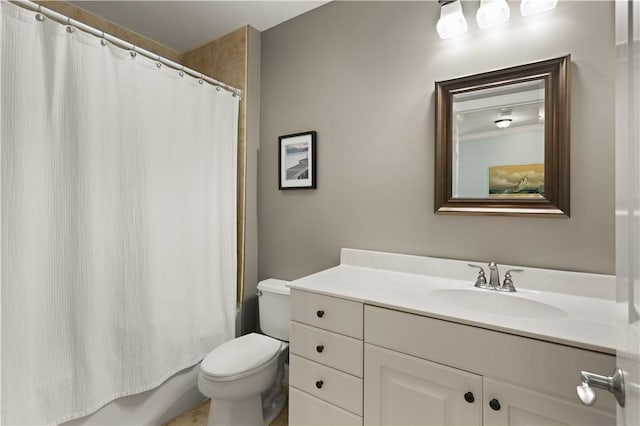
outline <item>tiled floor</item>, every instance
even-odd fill
[[[198,406],[188,411],[183,413],[169,422],[163,426],[201,426],[199,425],[206,426],[207,422],[210,404],[210,400],[208,399],[202,403]]]
[[[191,410],[184,413],[164,425],[165,426],[206,426],[207,423],[210,405],[210,400],[207,400]],[[288,426],[288,405],[285,405],[282,411],[275,421],[271,423],[271,426]]]

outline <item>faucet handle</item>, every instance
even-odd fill
[[[477,268],[480,270],[474,286],[480,288],[486,288],[487,284],[486,275],[484,270],[482,266],[472,264],[468,264],[469,267]]]
[[[520,273],[525,271],[522,269],[511,269],[506,271],[504,280],[502,285],[499,290],[511,292],[516,292],[517,290],[515,289],[511,275],[512,272]]]

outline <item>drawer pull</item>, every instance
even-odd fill
[[[501,406],[498,400],[494,398],[490,400],[489,405],[494,411],[499,411],[501,407]]]
[[[316,314],[318,318],[322,318],[324,316],[325,312],[322,310],[318,310],[316,313]]]
[[[322,353],[324,349],[324,346],[322,345],[318,345],[316,346],[316,350],[318,353]]]
[[[317,381],[316,380],[315,384],[318,389],[321,389],[323,385],[323,381],[321,380]]]
[[[465,401],[469,403],[473,403],[475,400],[474,396],[472,392],[466,392],[464,395],[464,397]]]

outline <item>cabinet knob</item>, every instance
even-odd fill
[[[469,403],[473,403],[475,400],[474,396],[472,392],[466,392],[464,395],[464,397],[465,401]]]
[[[316,380],[315,384],[318,389],[321,389],[323,385],[323,381],[321,380],[317,381]]]
[[[316,313],[316,314],[318,318],[322,318],[324,316],[325,312],[322,310],[318,310]]]
[[[489,401],[489,407],[495,411],[499,411],[501,407],[501,406],[498,400],[494,398]]]
[[[318,345],[316,346],[316,350],[318,353],[322,353],[324,349],[324,346],[322,345]]]

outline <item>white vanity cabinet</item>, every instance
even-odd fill
[[[593,408],[581,405],[575,393],[581,370],[597,371],[602,374],[612,371],[615,364],[614,356],[485,329],[367,305],[365,311],[364,424],[446,425],[451,424],[478,425],[615,425],[615,405],[610,395],[601,395]]]
[[[615,425],[615,402],[610,395],[601,393],[592,408],[579,403],[575,391],[582,369],[605,375],[614,369],[616,358],[612,355],[397,310],[380,307],[292,288],[291,297],[289,421],[291,425],[494,425]]]
[[[362,425],[363,375],[363,303],[292,289],[291,292],[289,421],[291,425]]]

